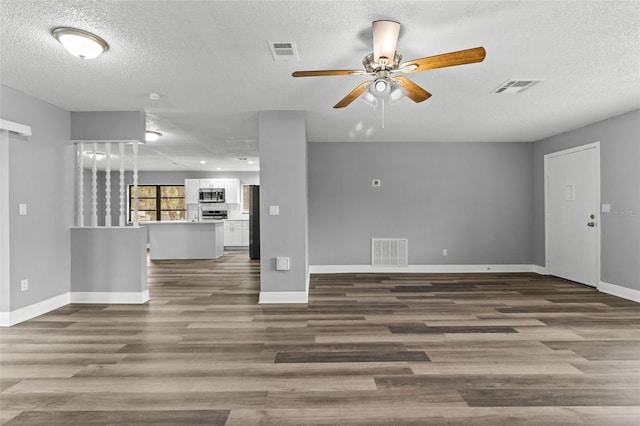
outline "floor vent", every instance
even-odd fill
[[[296,47],[295,42],[268,42],[274,61],[298,61],[298,53]]]
[[[493,93],[521,93],[531,88],[541,82],[541,80],[527,79],[520,79],[518,80],[509,80],[500,85],[498,88],[493,91]]]
[[[372,256],[372,266],[408,266],[408,239],[402,239],[372,238],[372,246],[371,250]]]

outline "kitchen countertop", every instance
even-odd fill
[[[191,224],[195,225],[204,224],[218,224],[218,223],[222,224],[224,222],[221,220],[209,220],[207,221],[201,221],[197,222],[187,221],[169,221],[149,222],[145,222],[144,225],[175,225],[179,224],[182,225],[187,224],[191,225]]]

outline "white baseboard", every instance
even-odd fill
[[[140,304],[145,303],[150,300],[148,289],[142,292],[121,292],[117,293],[101,292],[68,292],[34,304],[9,312],[0,312],[0,326],[3,327],[11,326],[31,319],[72,303],[91,303],[114,304]]]
[[[308,303],[308,292],[260,292],[259,300],[259,304],[278,304],[297,303],[301,303],[305,304]]]
[[[70,303],[104,304],[143,304],[150,300],[148,289],[142,292],[71,292]]]
[[[598,289],[599,291],[605,293],[622,298],[636,302],[640,303],[640,291],[601,281],[599,282]]]
[[[548,271],[546,267],[547,266],[532,265],[532,272],[542,275],[548,275]]]
[[[0,326],[6,327],[14,325],[39,316],[69,304],[70,300],[70,296],[68,292],[62,294],[10,312],[0,312]]]
[[[528,264],[512,264],[494,265],[420,265],[398,266],[388,266],[354,265],[309,265],[310,273],[315,274],[344,273],[480,273],[484,272],[488,273],[503,272],[534,272],[534,265]]]

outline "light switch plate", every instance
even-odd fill
[[[270,215],[279,215],[279,206],[275,205],[276,206],[269,206],[269,209]]]
[[[610,213],[611,211],[611,205],[609,204],[602,204],[601,208],[601,212],[604,213]]]
[[[372,182],[372,186],[375,187],[380,187],[381,185],[381,180],[379,179],[373,179]]]
[[[23,203],[19,204],[19,215],[27,215],[27,205]]]

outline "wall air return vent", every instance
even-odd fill
[[[372,238],[372,245],[371,249],[372,259],[372,266],[408,266],[408,239]]]
[[[268,42],[274,61],[298,61],[298,53],[296,47],[295,42]]]
[[[513,79],[505,82],[493,91],[493,93],[501,93],[505,94],[510,93],[521,93],[531,88],[541,82],[543,80],[535,79]]]

